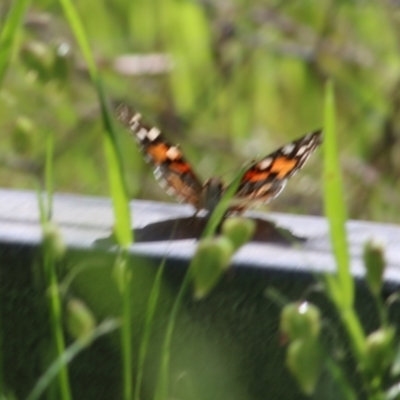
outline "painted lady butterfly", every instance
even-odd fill
[[[183,156],[181,150],[176,146],[171,145],[165,141],[160,130],[155,127],[150,128],[141,122],[141,114],[133,112],[126,104],[121,104],[117,109],[117,117],[129,130],[139,145],[147,162],[151,164],[154,170],[154,175],[168,194],[174,196],[180,201],[192,204],[198,210],[204,209],[212,212],[227,187],[219,178],[212,178],[206,181],[203,185]],[[309,157],[322,142],[322,131],[318,130],[292,142],[282,147],[258,161],[253,163],[243,175],[238,189],[233,199],[233,205],[229,212],[240,212],[248,208],[267,203],[279,195],[285,186],[288,179],[295,175],[303,166]]]

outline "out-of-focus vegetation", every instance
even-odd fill
[[[396,206],[400,203],[400,156],[400,116],[400,58],[398,50],[400,35],[400,5],[394,1],[267,1],[243,2],[239,1],[137,0],[86,0],[76,2],[111,100],[124,99],[164,130],[170,141],[179,143],[202,178],[218,175],[229,181],[245,160],[268,154],[277,147],[322,125],[323,113],[323,87],[328,76],[333,79],[337,95],[339,145],[350,217],[395,222],[400,221]],[[55,190],[98,195],[109,195],[100,131],[102,127],[96,93],[67,23],[56,1],[37,0],[30,7],[9,68],[0,91],[0,186],[33,189],[33,178],[44,175],[46,134],[51,130],[55,136]],[[321,159],[317,154],[312,157],[304,171],[295,177],[283,194],[268,206],[272,210],[320,214],[322,209],[320,177]],[[130,138],[121,131],[120,139],[132,198],[166,199]],[[12,1],[3,1],[0,6],[0,18],[4,20]]]

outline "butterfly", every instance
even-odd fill
[[[169,144],[164,138],[160,130],[155,127],[150,127],[143,123],[141,114],[133,111],[127,104],[121,104],[116,111],[118,120],[127,128],[138,144],[145,159],[152,167],[156,178],[168,194],[183,202],[192,204],[198,211],[204,209],[211,213],[228,187],[218,178],[210,178],[203,184],[183,155],[179,147]],[[228,213],[241,212],[250,207],[268,203],[279,195],[289,179],[301,169],[310,156],[322,142],[322,130],[317,130],[282,147],[258,161],[252,163],[243,176],[233,199],[233,204]]]

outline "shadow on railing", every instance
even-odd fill
[[[191,239],[199,239],[208,221],[208,218],[195,216],[197,217],[189,217],[166,220],[149,224],[143,227],[134,230],[134,235],[136,243]],[[255,232],[251,240],[252,242],[277,244],[288,247],[297,244],[304,243],[307,239],[292,234],[289,230],[278,227],[273,222],[257,218],[252,219],[256,224]],[[106,247],[116,244],[111,235],[110,237],[96,240],[95,246]]]

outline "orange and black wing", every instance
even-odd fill
[[[282,147],[254,164],[247,170],[242,179],[235,197],[238,204],[243,203],[253,203],[264,204],[269,202],[277,196],[282,191],[288,180],[300,170],[310,156],[322,142],[322,131],[318,130]]]
[[[140,147],[146,161],[152,165],[155,177],[168,194],[175,197],[180,201],[190,203],[198,208],[202,193],[202,185],[192,169],[189,163],[187,163],[178,147],[170,145],[164,140],[160,131],[154,127],[150,128],[141,122],[141,114],[132,111],[126,104],[122,104],[116,109],[117,117],[129,130]]]

